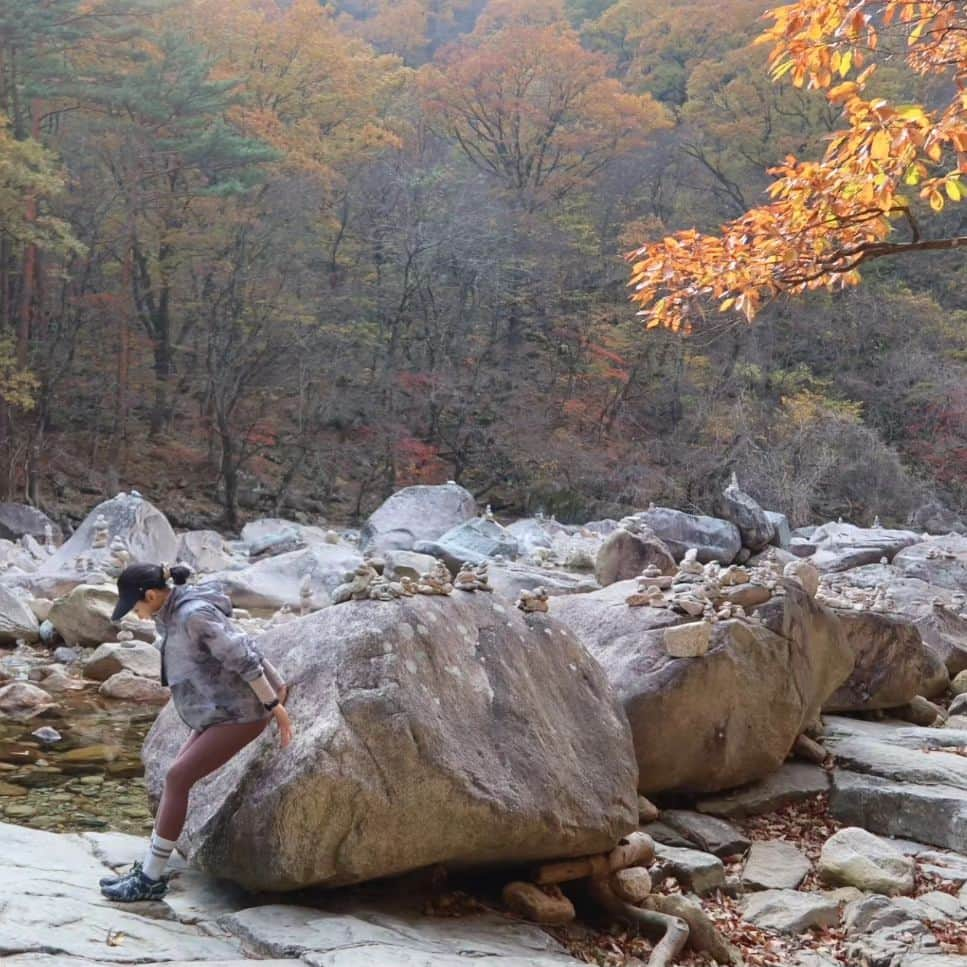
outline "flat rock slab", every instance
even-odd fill
[[[574,967],[579,963],[545,932],[534,926],[492,915],[452,918],[431,918],[412,913],[363,907],[341,912],[294,906],[271,905],[247,909],[222,919],[219,923],[254,951],[265,956],[286,957],[298,956],[314,967],[464,967],[477,958],[497,967]]]
[[[719,857],[724,857],[744,853],[750,847],[750,842],[746,836],[729,823],[721,819],[700,813],[684,810],[664,810],[661,815],[662,823],[679,833],[689,844]]]
[[[700,800],[696,807],[701,812],[720,817],[739,818],[773,812],[785,805],[806,800],[829,791],[830,783],[829,774],[817,766],[795,763],[786,763],[777,772],[763,780],[720,796]]]
[[[767,890],[747,896],[743,904],[743,918],[759,927],[783,933],[801,933],[813,927],[836,926],[840,919],[838,902],[820,894],[799,892],[792,890]]]
[[[40,954],[23,954],[3,959],[3,967],[102,967],[105,961],[96,961],[83,958],[66,958],[62,955]],[[306,961],[299,959],[262,959],[255,961],[247,959],[191,961],[165,961],[163,967],[250,967],[256,962],[260,967],[305,967]]]
[[[794,890],[801,884],[812,868],[809,859],[792,844],[781,840],[773,840],[753,843],[742,874],[743,885],[749,890]]]
[[[963,849],[967,839],[967,790],[941,785],[919,785],[839,770],[835,775],[830,801],[830,813],[839,821],[862,827],[880,835],[909,838],[954,850]]]
[[[86,961],[103,964],[199,961],[238,961],[244,954],[230,936],[220,935],[209,922],[204,930],[183,922],[169,903],[135,904],[120,908],[101,897],[97,881],[111,870],[95,856],[90,844],[81,836],[66,836],[0,823],[0,955],[7,955],[3,966],[18,962],[10,957],[51,957],[51,963],[67,966]],[[189,896],[177,879],[172,882],[171,898]],[[124,934],[116,945],[107,944],[108,937]]]
[[[910,839],[962,852],[967,844],[967,758],[958,752],[967,745],[967,730],[923,728],[896,722],[870,722],[831,716],[826,719],[825,741],[842,768],[834,774],[831,809],[835,818],[880,834]]]
[[[687,889],[700,895],[705,895],[725,885],[725,871],[722,861],[710,853],[694,850],[667,846],[663,844],[656,844],[655,852],[656,858],[665,873],[674,877]]]

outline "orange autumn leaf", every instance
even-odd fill
[[[768,301],[781,294],[855,285],[861,280],[857,268],[869,259],[906,252],[951,249],[967,244],[967,237],[929,233],[932,225],[921,224],[904,187],[914,184],[932,212],[940,212],[947,202],[960,202],[965,194],[957,177],[967,166],[967,7],[939,0],[800,0],[767,12],[773,23],[759,40],[773,45],[768,64],[774,80],[790,76],[793,84],[816,91],[841,109],[845,126],[830,138],[824,156],[815,162],[791,156],[769,171],[776,178],[770,189],[771,203],[753,209],[723,226],[719,236],[688,230],[644,245],[631,252],[633,297],[649,327],[689,332],[711,300],[723,311],[739,311],[750,321]],[[866,87],[877,66],[875,60],[863,65],[890,24],[905,32],[905,62],[913,73],[946,79],[952,94],[948,102],[932,108],[918,104],[894,104],[882,97],[866,97]]]

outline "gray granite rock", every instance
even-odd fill
[[[655,855],[663,875],[675,877],[684,888],[700,895],[710,893],[725,885],[725,873],[724,866],[720,859],[709,853],[696,850],[667,846],[663,844],[656,844]]]
[[[701,813],[684,810],[664,810],[661,814],[661,822],[677,832],[691,845],[719,857],[724,857],[743,853],[751,846],[748,838],[731,824],[721,819]]]
[[[807,893],[790,890],[768,890],[751,894],[742,902],[743,918],[759,927],[783,933],[801,933],[813,927],[835,926],[840,920],[839,906],[835,901],[816,893]]]
[[[804,801],[830,790],[830,775],[820,767],[799,763],[786,763],[777,772],[763,780],[745,787],[716,797],[701,799],[696,808],[701,812],[721,817],[738,818],[772,812],[787,804]]]
[[[810,872],[812,867],[808,858],[791,843],[779,840],[753,842],[742,873],[742,882],[747,890],[795,890]]]

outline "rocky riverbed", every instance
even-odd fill
[[[391,497],[359,533],[273,520],[251,523],[236,541],[207,531],[176,535],[160,511],[133,493],[105,501],[61,546],[55,532],[0,544],[0,953],[15,965],[276,961],[331,967],[455,967],[477,958],[508,965],[746,964],[750,967],[964,967],[967,945],[967,539],[838,522],[792,533],[781,515],[768,514],[734,483],[724,495],[727,520],[654,507],[623,519],[569,527],[541,517],[501,525],[457,485],[410,488]],[[272,729],[194,791],[169,899],[139,908],[112,908],[97,893],[96,878],[139,857],[164,773],[186,732],[166,700],[152,625],[132,620],[112,627],[113,577],[132,558],[187,561],[231,592],[237,625],[254,635],[288,682],[296,739],[281,755]]]
[[[145,790],[140,752],[141,743],[157,712],[133,704],[108,702],[90,690],[66,693],[57,709],[26,721],[0,718],[0,818],[32,828],[60,832],[109,829],[137,835],[151,829],[151,816]],[[33,649],[29,659],[19,656],[26,666],[43,660]]]

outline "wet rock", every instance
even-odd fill
[[[83,671],[85,677],[93,680],[102,682],[124,670],[148,678],[159,679],[161,672],[161,656],[159,650],[152,645],[133,641],[129,643],[106,643],[99,646],[84,664]]]
[[[779,840],[753,842],[742,873],[742,883],[749,890],[794,890],[799,886],[811,870],[811,862],[791,843]]]
[[[369,517],[360,534],[360,550],[413,549],[415,542],[421,540],[435,541],[456,526],[476,516],[476,502],[468,491],[453,482],[440,486],[415,486],[405,488],[393,494]]]
[[[791,890],[765,890],[748,896],[742,903],[743,918],[758,927],[784,933],[801,933],[814,927],[828,927],[837,925],[839,921],[839,908],[836,902],[819,894],[798,892]]]
[[[124,670],[109,677],[98,689],[99,694],[107,698],[132,702],[138,702],[164,704],[170,696],[169,689],[156,680],[143,677],[128,670]]]
[[[62,735],[55,729],[49,726],[42,726],[30,734],[46,745],[54,744],[62,740]]]
[[[28,719],[36,716],[54,707],[55,703],[50,694],[35,685],[18,681],[0,687],[0,713],[16,719]]]

